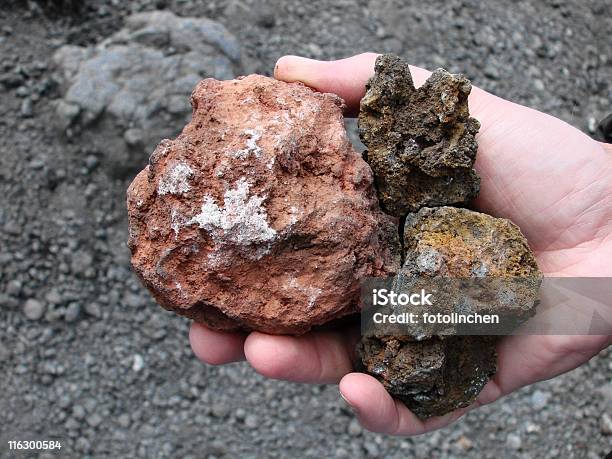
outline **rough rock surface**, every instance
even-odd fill
[[[184,18],[165,11],[136,13],[126,18],[124,28],[94,47],[63,46],[54,54],[54,61],[58,65],[62,79],[63,96],[57,103],[56,110],[58,127],[72,136],[81,130],[82,142],[103,153],[105,166],[112,175],[121,176],[139,170],[145,162],[148,154],[162,138],[175,136],[189,119],[191,111],[187,97],[197,82],[206,77],[230,79],[242,70],[240,46],[237,41],[220,23],[204,18]]]
[[[495,336],[454,336],[442,338],[437,337],[422,341],[416,341],[408,337],[385,336],[380,338],[374,337],[366,337],[360,341],[358,351],[363,357],[364,370],[379,379],[390,394],[401,400],[418,416],[424,418],[445,414],[457,408],[471,404],[496,370]]]
[[[128,189],[130,244],[134,269],[162,306],[219,329],[254,329],[274,333],[303,333],[313,326],[355,311],[362,276],[385,276],[399,269],[397,221],[380,211],[373,188],[371,170],[349,143],[343,124],[341,99],[334,95],[317,93],[299,83],[289,84],[258,75],[228,81],[202,80],[192,94],[193,119],[175,140],[163,140],[150,158],[150,165],[138,175]]]
[[[462,208],[442,207],[438,208],[424,208],[407,216],[404,228],[404,250],[405,256],[404,271],[421,276],[470,277],[498,276],[517,276],[526,277],[538,275],[537,264],[525,238],[518,227],[509,220]]]
[[[471,85],[465,77],[451,74],[442,69],[437,69],[423,85],[416,90],[413,83],[408,64],[396,56],[387,54],[378,57],[375,66],[375,75],[367,82],[367,91],[360,104],[359,125],[361,139],[367,147],[367,160],[373,170],[381,207],[390,214],[399,217],[425,206],[440,206],[466,203],[475,197],[479,190],[479,177],[472,168],[476,157],[477,147],[475,136],[479,128],[479,122],[469,116],[468,101]]]
[[[533,280],[532,282],[513,284],[504,299],[492,301],[484,312],[494,312],[500,315],[500,321],[512,319],[519,323],[531,315],[537,298],[538,280],[541,275],[532,252],[518,227],[509,221],[462,208],[442,207],[438,208],[424,208],[406,218],[404,234],[405,259],[401,275],[414,276],[418,279],[444,277],[456,279],[491,277],[496,278],[520,277]],[[437,416],[471,404],[496,369],[495,336],[436,336],[423,339],[422,326],[414,326],[414,332],[406,336],[371,336],[363,338],[358,349],[363,365],[368,372],[379,379],[392,395],[400,399],[420,417]],[[452,307],[466,308],[466,304],[453,303]]]

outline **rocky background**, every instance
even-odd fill
[[[590,133],[609,111],[612,98],[612,5],[596,0],[499,1],[458,0],[422,2],[346,0],[309,2],[287,1],[103,0],[4,0],[0,14],[0,431],[0,457],[145,457],[149,458],[350,457],[600,458],[612,448],[612,366],[610,349],[567,375],[528,388],[469,415],[453,426],[416,438],[390,438],[363,431],[339,397],[335,386],[308,386],[265,380],[243,363],[219,368],[202,366],[191,353],[187,338],[188,322],[156,306],[130,271],[124,196],[134,169],[145,162],[148,145],[162,129],[182,126],[189,86],[195,78],[255,71],[269,75],[277,58],[287,53],[319,58],[338,58],[364,51],[396,52],[418,66],[464,72],[476,84],[503,97],[549,112]],[[60,452],[27,455],[8,451],[7,440],[60,439]],[[216,22],[196,20],[164,31],[164,26],[134,18],[133,13],[160,10]],[[102,78],[89,61],[111,53]]]

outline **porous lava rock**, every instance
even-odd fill
[[[134,270],[162,306],[217,329],[238,329],[300,334],[315,326],[357,310],[360,290],[359,280],[367,276],[388,276],[399,269],[397,220],[381,212],[375,195],[371,170],[350,144],[343,124],[341,99],[334,95],[319,93],[299,83],[285,83],[255,74],[228,81],[202,80],[192,93],[193,118],[176,139],[162,141],[151,156],[149,165],[139,173],[128,189],[129,242]]]
[[[519,228],[510,221],[462,208],[440,207],[422,209],[407,216],[404,229],[404,264],[396,279],[406,281],[414,287],[414,282],[430,291],[426,280],[447,278],[452,288],[447,291],[448,297],[441,299],[441,313],[496,313],[510,330],[532,315],[537,301],[540,274],[535,258]],[[404,402],[413,412],[424,418],[443,414],[472,403],[496,369],[495,336],[460,336],[460,331],[454,328],[434,334],[424,324],[416,324],[404,335],[365,335],[358,347],[361,363],[366,371],[379,379],[391,394]],[[475,288],[484,302],[467,301],[465,292]],[[470,278],[484,278],[502,281],[503,290],[498,282],[487,284],[470,284]],[[414,312],[421,314],[422,309],[415,308]]]
[[[477,120],[469,116],[468,99],[471,89],[471,83],[463,76],[451,74],[442,69],[436,69],[421,87],[415,89],[408,64],[395,55],[386,54],[378,57],[375,64],[375,73],[366,86],[367,91],[360,104],[359,123],[360,136],[367,148],[367,160],[373,171],[381,207],[390,214],[399,217],[427,206],[459,205],[468,202],[478,194],[480,180],[473,167],[477,151],[476,134],[480,126]]]
[[[413,413],[422,418],[443,415],[458,408],[470,405],[496,371],[495,336],[462,336],[436,337],[421,341],[417,341],[408,336],[387,336],[380,337],[368,336],[359,341],[357,352],[363,357],[362,363],[364,371],[379,379],[389,393],[403,402]]]

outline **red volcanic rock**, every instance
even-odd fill
[[[371,170],[349,143],[343,123],[341,99],[334,95],[318,93],[299,83],[290,84],[256,75],[229,81],[202,80],[192,93],[193,119],[175,140],[163,140],[151,156],[149,165],[140,172],[128,189],[129,241],[134,269],[161,306],[218,329],[243,329],[279,333],[304,333],[314,325],[357,311],[359,280],[365,276],[386,276],[399,267],[397,221],[379,211]]]

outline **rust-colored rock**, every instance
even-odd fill
[[[253,75],[229,81],[203,80],[192,93],[193,119],[175,140],[163,140],[152,155],[149,164],[127,189],[132,267],[162,306],[218,329],[259,330],[272,333],[302,333],[314,326],[357,310],[360,279],[367,276],[386,276],[398,270],[397,221],[381,212],[372,187],[372,171],[351,146],[342,123],[342,101],[335,95],[318,93],[298,83],[289,84],[261,76]]]

